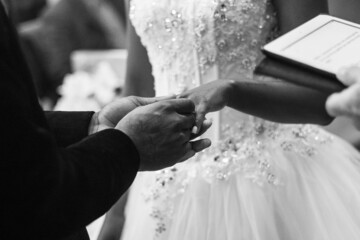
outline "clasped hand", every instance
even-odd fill
[[[146,171],[161,169],[170,166],[194,156],[197,152],[201,151],[210,146],[211,143],[209,139],[205,139],[193,140],[201,135],[210,127],[211,123],[205,122],[202,126],[201,130],[195,134],[191,131],[195,124],[195,106],[192,100],[186,99],[175,99],[175,95],[170,97],[150,98],[130,97],[122,98],[111,103],[106,106],[100,111],[94,114],[90,130],[91,133],[110,128],[114,128],[122,131],[133,141],[138,150],[140,158],[140,170]]]
[[[196,121],[196,125],[194,133],[197,133],[202,131],[203,126],[208,124],[208,121],[206,121],[206,114],[210,112],[218,111],[225,107],[229,102],[231,87],[231,80],[216,80],[193,89],[187,91],[177,96],[177,98],[186,98],[192,100],[195,104]]]

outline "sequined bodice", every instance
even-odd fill
[[[155,80],[155,88],[157,95],[176,94],[217,79],[225,79],[259,81],[265,80],[253,75],[253,70],[262,57],[261,46],[276,35],[276,15],[270,0],[131,0],[130,17],[136,30],[148,52]],[[216,132],[211,139],[219,140],[216,144],[193,159],[156,173],[153,180],[147,181],[145,195],[147,200],[156,202],[151,216],[157,221],[156,235],[155,239],[166,239],[166,226],[171,221],[174,199],[185,191],[194,179],[201,179],[209,182],[218,181],[225,181],[235,175],[240,175],[260,186],[280,186],[287,181],[272,155],[276,152],[286,155],[290,153],[300,157],[310,158],[317,154],[318,149],[332,141],[331,137],[318,128],[310,125],[289,125],[273,123],[226,108],[216,115],[218,117],[210,130]]]
[[[275,35],[277,26],[276,15],[270,0],[132,0],[130,8],[130,18],[142,42],[147,49],[152,66],[155,79],[155,88],[157,95],[166,95],[172,93],[179,93],[187,89],[218,79],[226,79],[260,81],[264,80],[253,75],[253,70],[262,57],[261,46]],[[306,125],[290,125],[273,123],[226,108],[217,115],[216,124],[207,132],[220,132],[210,136],[213,142],[219,140],[210,150],[205,153],[205,159],[214,159],[216,167],[214,169],[211,161],[204,160],[204,164],[215,170],[210,172],[222,172],[225,165],[233,169],[243,166],[237,162],[240,158],[244,159],[241,164],[249,162],[257,168],[257,159],[261,159],[261,155],[266,153],[263,147],[270,149],[278,149],[295,151],[310,156],[316,147],[317,143],[323,143],[318,139],[327,139],[317,127]],[[201,166],[202,171],[209,173],[206,166]],[[260,170],[266,172],[268,168]],[[255,173],[251,170],[250,175]]]
[[[276,31],[276,19],[274,10],[270,0],[145,0],[132,0],[130,8],[130,18],[143,44],[147,49],[155,80],[155,90],[157,95],[161,96],[173,93],[177,94],[200,85],[217,79],[256,80],[253,75],[253,70],[257,63],[262,57],[260,48],[267,40],[272,38]],[[254,118],[226,108],[222,111],[211,116],[214,123],[212,128],[207,135],[214,141],[222,138],[221,133],[223,128],[238,122],[253,129]]]
[[[179,93],[185,90],[216,79],[252,77],[251,73],[257,61],[261,57],[260,46],[272,35],[275,24],[274,12],[269,0],[145,0],[132,0],[130,10],[130,17],[142,42],[147,49],[152,66],[155,79],[155,89],[158,95],[165,95],[171,93]]]

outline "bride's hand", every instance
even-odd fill
[[[196,117],[196,126],[193,133],[199,133],[200,130],[205,119],[205,115],[209,112],[212,112],[220,110],[226,106],[228,102],[229,96],[229,92],[231,88],[230,81],[224,80],[218,80],[205,84],[193,89],[187,91],[183,93],[178,96],[180,98],[186,98],[191,99],[195,103]]]

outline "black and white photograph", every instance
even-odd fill
[[[2,128],[0,135],[0,240],[338,240],[360,240],[360,0],[0,0],[0,124]]]

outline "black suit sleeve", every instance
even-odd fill
[[[139,158],[137,150],[129,137],[119,131],[110,129],[86,137],[88,125],[83,123],[90,120],[90,113],[86,116],[79,114],[58,115],[47,122],[44,113],[39,105],[30,74],[21,52],[15,30],[8,21],[3,8],[0,4],[0,152],[0,239],[57,239],[73,235],[83,230],[85,226],[107,211],[130,185],[135,177],[139,166]],[[55,129],[50,128],[56,125]]]
[[[11,66],[5,57],[0,57],[0,125],[2,129],[0,136],[0,187],[1,191],[0,210],[0,239],[25,239],[33,235],[37,239],[57,239],[71,234],[78,231],[107,211],[130,185],[135,177],[139,166],[139,158],[137,150],[131,140],[122,132],[115,130],[106,130],[84,138],[84,128],[80,129],[72,128],[74,132],[70,139],[60,141],[64,147],[57,143],[56,137],[50,129],[44,115],[39,106],[30,81],[23,78],[22,71]],[[57,129],[65,129],[67,124],[76,122],[75,115]],[[81,138],[81,141],[75,142],[75,138]],[[76,143],[69,145],[72,141]]]
[[[41,239],[55,239],[77,231],[106,212],[128,188],[134,179],[139,166],[139,159],[137,151],[131,140],[122,132],[115,130],[106,130],[90,136],[77,143],[64,148],[58,146],[51,132],[19,114],[9,114],[10,109],[17,108],[9,101],[5,107],[1,98],[1,107],[6,113],[1,119],[1,126],[6,126],[6,130],[1,134],[0,173],[0,184],[2,191],[2,202],[0,207],[6,231],[1,231],[0,236],[14,236],[14,239],[22,239],[23,235],[37,236]]]
[[[51,130],[52,131],[59,146],[66,147],[85,138],[88,134],[88,130],[91,119],[94,112],[77,112],[55,111],[46,111],[45,114],[46,118]]]

